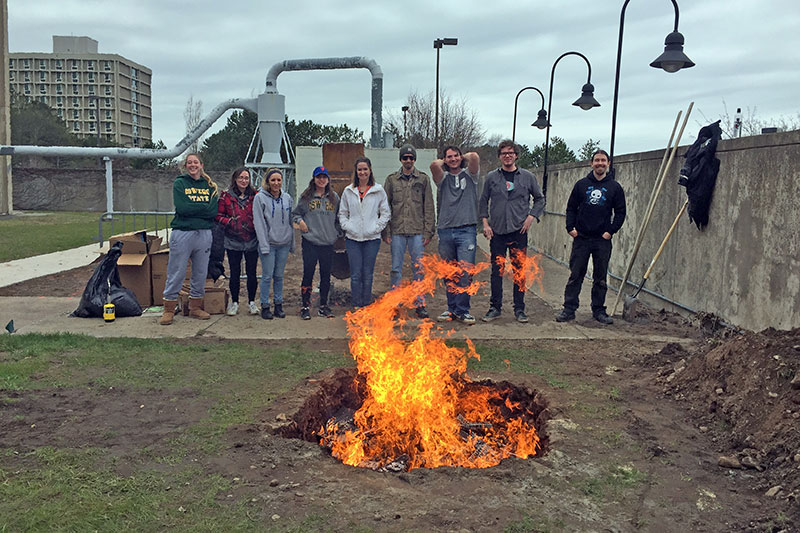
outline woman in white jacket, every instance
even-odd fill
[[[382,230],[387,226],[391,216],[388,200],[383,187],[375,182],[370,160],[364,156],[356,159],[353,183],[345,188],[341,198],[339,214],[340,225],[345,234],[345,240],[350,270],[351,292],[351,303],[355,309],[368,305],[372,302],[372,287],[375,263],[380,246]]]

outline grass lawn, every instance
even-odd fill
[[[0,418],[0,443],[9,428],[25,432],[37,425],[53,424],[36,445],[23,435],[16,445],[0,445],[0,531],[165,531],[257,531],[272,530],[252,514],[251,498],[258,496],[257,489],[234,501],[227,495],[241,489],[234,481],[204,467],[222,458],[230,444],[226,435],[232,428],[259,422],[258,414],[276,397],[294,388],[304,378],[326,368],[353,366],[344,341],[321,348],[312,342],[294,341],[278,343],[195,340],[101,339],[72,334],[34,335],[0,335],[0,413],[16,405],[30,405],[34,399],[63,395],[70,391],[81,399],[100,398],[101,403],[135,398],[135,408],[153,398],[154,390],[163,397],[175,396],[176,405],[190,401],[200,406],[198,419],[165,441],[128,450],[122,468],[119,452],[95,442],[58,446],[58,428],[69,422],[49,415],[46,408]],[[469,365],[476,370],[506,370],[507,360],[548,361],[554,352],[477,347],[487,356]],[[324,531],[325,517],[297,517],[294,526],[275,529],[283,531]],[[526,362],[514,370],[527,373],[534,369]],[[107,439],[115,439],[111,428]],[[119,390],[121,397],[108,393]]]
[[[97,242],[98,222],[101,213],[89,212],[30,212],[22,214],[0,218],[0,262],[34,256],[79,247]],[[141,221],[137,220],[137,228],[133,226],[122,228],[121,224],[115,224],[114,234],[130,231],[145,229]],[[104,224],[104,239],[111,236],[111,224]]]

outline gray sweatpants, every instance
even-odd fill
[[[191,257],[191,271],[190,296],[195,299],[204,297],[209,258],[212,241],[212,234],[211,229],[206,230],[172,230],[170,237],[170,246],[166,280],[163,296],[164,300],[176,300],[183,284],[185,278],[188,261]]]

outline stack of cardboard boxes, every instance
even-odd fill
[[[163,292],[165,288],[169,249],[162,246],[162,239],[156,235],[150,235],[143,231],[115,235],[109,238],[108,247],[119,241],[123,242],[122,254],[117,263],[121,284],[133,292],[142,308],[154,305],[163,305]],[[220,278],[216,283],[211,279],[206,280],[206,291],[203,308],[210,314],[223,314],[227,308],[228,292],[223,286],[224,281]],[[189,278],[191,271],[191,265],[188,266],[186,276],[186,280],[179,296],[184,313],[188,315]]]

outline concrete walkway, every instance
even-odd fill
[[[66,332],[102,337],[171,338],[186,338],[204,336],[231,339],[345,339],[347,335],[342,309],[334,309],[341,314],[332,320],[314,319],[310,322],[303,321],[297,316],[289,316],[282,320],[265,321],[242,312],[238,316],[214,315],[206,322],[179,316],[171,327],[159,326],[160,308],[155,308],[139,317],[119,318],[113,323],[106,323],[101,319],[82,319],[67,316],[78,306],[79,298],[27,297],[1,297],[0,302],[0,328],[13,319],[18,333],[43,333]],[[569,275],[568,268],[542,256],[540,265],[543,269],[542,287],[536,285],[530,290],[531,296],[542,299],[549,311],[530,316],[529,324],[520,324],[508,319],[487,324],[479,320],[474,326],[451,323],[437,325],[438,334],[455,338],[520,340],[543,339],[628,339],[635,338],[660,342],[681,342],[685,339],[647,334],[645,328],[638,328],[634,331],[619,318],[614,326],[602,327],[592,320],[588,308],[579,310],[577,321],[563,324],[554,322],[553,318],[561,307],[564,286]],[[96,258],[99,246],[95,244],[77,249],[1,264],[2,285],[7,285],[6,276],[13,275],[16,282],[88,264]],[[590,301],[590,283],[584,283],[581,301]],[[479,247],[484,251],[488,250],[488,242],[479,235]]]

